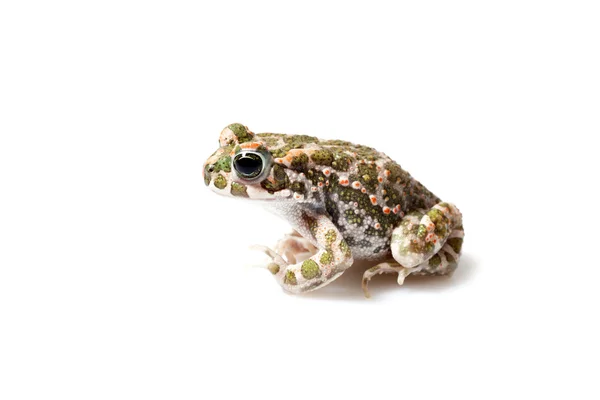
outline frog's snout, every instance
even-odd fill
[[[208,187],[213,179],[213,177],[215,169],[215,165],[213,164],[205,164],[203,171],[204,184]]]
[[[213,163],[209,162],[204,166],[203,173],[204,182],[206,186],[210,186],[210,188],[218,193],[222,194],[226,194],[224,190],[228,187],[228,183],[230,179],[230,175],[228,171],[220,168],[219,161]]]

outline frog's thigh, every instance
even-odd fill
[[[464,234],[463,226],[461,225],[453,229],[442,248],[428,260],[417,267],[412,273],[418,275],[452,275],[457,268],[461,253]]]
[[[456,229],[462,231],[462,216],[459,211],[454,205],[447,203],[440,203],[426,211],[419,211],[408,214],[397,228],[393,231],[391,243],[391,247],[393,258],[404,267],[409,268],[417,267],[429,260],[441,250],[450,236]]]

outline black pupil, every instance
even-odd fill
[[[245,154],[236,156],[234,160],[234,166],[237,172],[242,176],[246,178],[252,178],[258,176],[262,170],[262,158],[255,154]]]

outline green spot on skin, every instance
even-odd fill
[[[285,276],[284,279],[284,283],[290,285],[297,285],[297,279],[293,271],[287,271]]]
[[[436,208],[433,208],[427,212],[427,214],[431,220],[435,225],[435,233],[440,237],[445,237],[448,232],[448,226],[449,220],[444,214],[444,213]]]
[[[311,156],[312,161],[316,164],[318,165],[327,166],[331,166],[334,160],[334,157],[332,152],[328,150],[324,149],[325,150],[318,150],[314,152]]]
[[[214,182],[214,186],[217,188],[222,190],[223,189],[227,186],[227,181],[223,175],[219,175],[215,178]]]
[[[406,251],[408,252],[409,251],[413,253],[426,255],[431,253],[434,248],[434,243],[432,242],[428,242],[424,240],[411,240]],[[400,250],[402,251],[402,245]]]
[[[273,174],[276,181],[282,181],[288,178],[284,167],[280,166],[282,165],[275,164],[273,168]]]
[[[434,244],[431,242],[426,242],[424,248],[425,255],[426,254],[430,253],[433,249],[434,248]]]
[[[327,250],[322,255],[320,259],[320,262],[325,265],[328,265],[332,263],[333,261],[333,255],[331,251]]]
[[[442,211],[441,211],[436,208],[431,208],[427,213],[432,222],[436,224],[440,222],[444,221],[445,217]]]
[[[306,135],[288,135],[283,137],[286,144],[293,145],[293,146],[301,144],[314,143],[318,143],[319,139],[315,137]]]
[[[370,161],[374,161],[380,158],[381,154],[376,150],[370,147],[362,145],[355,145],[354,150],[357,154],[360,157],[365,160]]]
[[[306,175],[307,175],[308,179],[311,181],[314,186],[317,186],[320,182],[324,184],[327,179],[327,178],[322,172],[314,170],[309,170]]]
[[[451,238],[447,240],[447,242],[452,248],[455,252],[457,254],[459,254],[461,251],[463,242],[463,238],[455,237],[456,238]]]
[[[308,226],[309,230],[313,236],[314,237],[315,236],[318,229],[318,224],[317,220],[313,218],[306,214],[303,214],[303,219],[304,223]]]
[[[447,225],[442,223],[438,224],[440,225],[436,225],[435,231],[434,231],[437,236],[442,238],[446,237],[446,236],[448,232]]]
[[[406,246],[401,243],[400,244],[398,248],[399,254],[404,255],[404,256],[408,254],[410,249],[410,246]]]
[[[285,146],[284,148],[278,149],[271,151],[272,156],[275,158],[280,158],[285,157],[285,156],[290,149],[289,147]]]
[[[278,273],[280,269],[280,267],[279,265],[275,263],[272,263],[267,266],[267,267],[270,272],[274,275]]]
[[[421,224],[418,228],[417,235],[418,238],[423,239],[426,237],[427,233],[427,229],[425,225]]]
[[[290,165],[292,170],[301,171],[306,171],[308,163],[308,156],[303,153],[298,155],[293,158]]]
[[[291,190],[294,192],[301,194],[305,194],[306,191],[305,186],[303,182],[295,182],[291,184],[290,189]]]
[[[437,254],[436,253],[429,261],[429,266],[436,268],[441,264],[441,257]]]
[[[336,240],[337,236],[336,232],[333,230],[331,229],[326,232],[325,237],[327,244],[330,245]]]
[[[247,191],[247,187],[244,185],[240,184],[236,182],[232,182],[231,187],[231,193],[233,196],[242,197],[249,197]]]
[[[231,157],[228,155],[224,156],[222,156],[214,165],[214,172],[218,172],[222,171],[227,172],[231,172]]]
[[[272,193],[288,188],[290,184],[290,182],[284,168],[278,164],[273,165],[273,181],[267,179],[261,182],[262,188],[266,190],[270,193]]]
[[[304,148],[305,145],[309,143],[318,143],[319,139],[315,137],[304,135],[284,135],[280,137],[282,137],[284,141],[285,145],[278,149],[272,150],[272,155],[277,158],[283,157],[292,149],[299,149]]]
[[[244,143],[252,140],[254,136],[244,125],[237,123],[235,123],[228,126],[228,127],[236,136],[238,140],[238,143]]]
[[[354,160],[354,158],[341,151],[336,151],[338,152],[334,152],[334,160],[331,165],[334,168],[338,171],[344,171],[344,172],[349,170],[350,166]]]
[[[339,245],[340,249],[344,254],[346,257],[350,257],[351,253],[351,251],[348,245],[344,239],[342,239]]]
[[[372,164],[358,164],[358,179],[362,184],[368,191],[373,192],[377,188],[378,184],[378,179],[376,165]]]
[[[301,269],[301,273],[304,278],[308,280],[318,277],[321,273],[319,267],[319,265],[314,261],[310,259],[303,261],[303,263]]]
[[[416,224],[412,224],[412,225],[409,230],[408,228],[410,225],[411,224],[407,225],[406,234],[415,235],[417,235],[419,230],[420,225]]]
[[[261,141],[265,142],[268,147],[276,147],[279,143],[279,139],[282,135],[281,134],[265,133],[259,133],[255,135],[255,136],[261,139]]]

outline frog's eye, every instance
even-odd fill
[[[237,173],[241,178],[246,179],[253,179],[260,175],[264,168],[264,160],[260,155],[256,153],[249,153],[243,153],[236,155],[233,161],[233,165]]]

